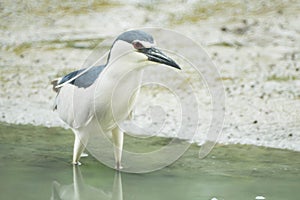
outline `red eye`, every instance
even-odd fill
[[[141,44],[141,43],[137,41],[133,41],[132,43],[135,49],[141,49],[145,47]]]

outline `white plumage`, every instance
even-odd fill
[[[55,88],[59,88],[55,103],[55,107],[61,119],[70,126],[75,135],[73,155],[73,164],[79,164],[80,157],[88,141],[90,134],[98,134],[98,131],[95,127],[99,124],[104,134],[111,136],[114,146],[114,150],[116,169],[120,169],[123,145],[123,133],[118,126],[118,123],[128,118],[132,110],[138,94],[143,72],[143,68],[149,64],[155,62],[165,64],[180,69],[176,63],[154,47],[155,43],[151,35],[141,31],[135,30],[123,33],[116,39],[111,48],[106,65],[93,67],[81,75],[82,70],[76,71],[69,74],[64,77],[58,82],[53,82]]]

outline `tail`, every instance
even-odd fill
[[[54,91],[58,94],[60,90],[60,88],[56,88],[56,87],[60,81],[61,79],[62,78],[57,78],[51,81],[53,91]],[[57,109],[57,99],[56,97],[54,103],[52,107],[53,111]]]
[[[60,89],[58,88],[56,88],[56,87],[60,81],[61,79],[62,78],[57,78],[51,81],[53,92],[54,90],[57,94],[58,93]]]

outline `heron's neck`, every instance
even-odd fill
[[[142,76],[143,66],[141,63],[136,63],[129,60],[124,59],[120,59],[107,65],[107,69],[105,71],[104,75],[115,80],[119,80],[121,79],[126,80],[126,78],[133,79],[140,79],[140,76]]]

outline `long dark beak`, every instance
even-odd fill
[[[159,50],[155,48],[151,47],[153,48],[145,48],[139,49],[139,52],[143,53],[147,56],[149,61],[151,61],[164,64],[178,69],[181,69],[177,63],[173,60],[164,54]]]

